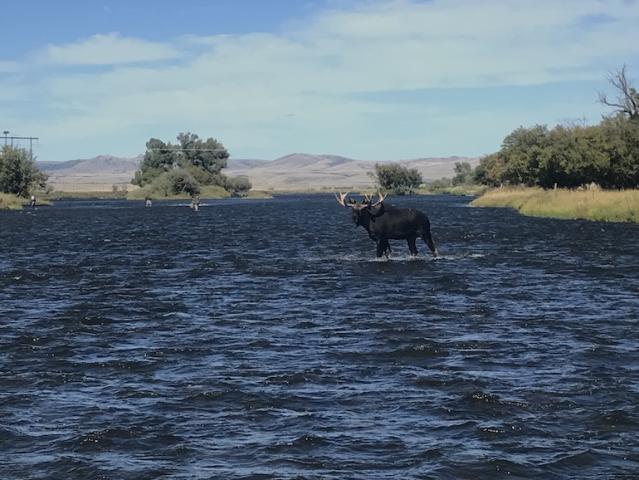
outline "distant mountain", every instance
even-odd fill
[[[54,172],[63,170],[70,173],[122,173],[136,170],[144,155],[139,155],[136,157],[117,157],[109,155],[100,155],[93,158],[73,160],[58,162],[38,162],[38,166],[45,171],[50,172]]]
[[[269,161],[266,160],[252,159],[228,159],[228,165],[234,168],[239,169],[247,169],[259,166]]]
[[[317,155],[302,153],[294,153],[270,161],[257,159],[230,159],[224,173],[230,176],[248,176],[255,189],[279,191],[300,191],[334,189],[348,189],[353,190],[370,188],[373,184],[372,175],[376,161],[357,160],[337,155]],[[102,155],[92,158],[60,162],[38,162],[39,167],[49,174],[49,182],[56,190],[67,191],[109,191],[114,186],[132,188],[130,182],[143,157],[117,157],[109,155]],[[455,162],[467,161],[473,166],[478,163],[478,158],[454,157],[409,159],[396,162],[405,166],[418,169],[426,181],[440,178],[445,176],[453,177]]]
[[[372,176],[376,163],[389,163],[353,159],[335,155],[314,155],[302,153],[295,153],[270,161],[254,161],[249,165],[240,160],[230,160],[225,173],[232,176],[245,175],[250,179],[255,189],[281,191],[337,189],[350,189],[354,190],[370,188],[374,183]],[[466,161],[475,166],[478,162],[478,158],[452,156],[454,157],[409,159],[396,162],[411,168],[416,168],[426,181],[454,175],[454,163]]]
[[[38,167],[49,175],[48,183],[58,191],[110,191],[114,185],[121,188],[129,184],[143,157],[142,155],[130,158],[107,155],[101,155],[88,159],[82,159],[59,162],[38,162]]]

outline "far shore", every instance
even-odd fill
[[[11,194],[4,193],[0,193],[0,210],[20,210],[25,207],[29,205],[30,201],[29,199],[21,197]],[[40,199],[38,198],[36,202],[36,206],[50,205],[50,201],[46,199]]]
[[[148,197],[155,201],[170,200],[192,200],[191,196],[187,194],[173,195],[168,196],[150,195],[138,187],[134,187],[130,189],[125,188],[113,190],[54,190],[50,192],[37,194],[38,205],[50,205],[56,201],[67,200],[144,200]],[[378,190],[372,187],[366,188],[353,187],[340,189],[326,187],[320,188],[280,190],[251,190],[246,195],[235,198],[244,199],[271,199],[277,195],[293,195],[297,194],[310,195],[333,194],[338,191],[349,191],[356,194],[376,194]],[[476,196],[485,191],[487,187],[472,185],[462,185],[437,189],[425,187],[418,189],[411,194],[419,196],[439,194],[461,196]],[[28,204],[29,200],[8,194],[0,194],[0,210],[6,209],[19,210]],[[199,196],[201,200],[217,200],[231,198],[231,194],[222,188],[214,186],[204,187]],[[391,193],[389,197],[399,197]]]
[[[434,195],[438,194],[468,196],[476,197],[469,205],[476,207],[514,208],[523,215],[564,219],[582,219],[595,221],[639,223],[639,190],[612,191],[599,189],[571,190],[567,189],[545,190],[538,188],[499,188],[486,191],[484,186],[462,185],[440,189],[421,188],[412,194],[417,195]],[[130,191],[125,190],[109,191],[76,191],[66,192],[58,191],[37,195],[37,206],[50,205],[57,200],[79,200],[84,199],[117,200],[144,200],[145,196],[141,189]],[[270,199],[275,195],[298,194],[333,194],[335,189],[324,188],[319,189],[280,191],[251,191],[241,199]],[[29,200],[9,194],[0,194],[0,210],[19,210],[29,205]],[[200,200],[216,200],[230,198],[230,193],[222,189],[205,189],[200,194]],[[153,201],[172,200],[192,200],[188,194],[168,196],[150,196]],[[364,189],[353,188],[352,192],[362,194],[374,194],[378,191],[373,188]]]
[[[187,194],[164,196],[152,195],[148,195],[138,190],[132,192],[122,191],[54,191],[44,196],[51,201],[62,200],[74,200],[89,199],[112,200],[144,200],[147,196],[154,200],[192,200],[191,196]],[[223,191],[209,192],[205,191],[199,195],[201,200],[217,200],[231,197],[230,193]],[[264,199],[273,198],[269,192],[257,191],[250,191],[247,195],[235,198],[248,199]]]
[[[491,190],[471,202],[472,207],[501,207],[514,208],[524,215],[565,219],[582,219],[595,221],[616,222],[630,222],[639,223],[639,190],[602,190],[597,188],[577,190],[562,189],[548,190],[537,188],[504,188]]]

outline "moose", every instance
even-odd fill
[[[370,238],[376,242],[377,246],[376,253],[377,257],[388,256],[391,252],[389,239],[406,239],[411,255],[417,255],[416,238],[422,238],[431,251],[434,257],[439,256],[431,235],[429,218],[422,212],[412,208],[401,208],[384,204],[386,196],[378,192],[378,199],[374,204],[372,196],[365,195],[363,201],[359,202],[352,199],[347,199],[348,192],[344,194],[340,193],[335,194],[337,201],[341,206],[351,208],[352,212],[352,218],[356,226],[361,226],[366,229]]]

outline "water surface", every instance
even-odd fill
[[[210,201],[196,213],[183,204],[112,201],[72,201],[21,212],[0,212],[0,477],[4,479],[48,478],[248,478],[386,479],[391,478],[639,478],[639,292],[638,225],[528,218],[507,210],[468,208],[465,200],[448,197],[395,198],[391,201],[427,211],[442,258],[433,261],[422,243],[418,259],[410,259],[405,242],[395,241],[390,261],[375,260],[373,242],[351,223],[350,214],[329,196],[300,196],[261,201]]]

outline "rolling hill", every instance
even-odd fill
[[[256,190],[288,191],[335,189],[361,189],[370,188],[373,184],[372,174],[376,162],[361,160],[357,160],[335,155],[314,155],[302,153],[295,153],[270,161],[254,161],[247,165],[231,160],[225,173],[232,176],[247,175]],[[399,161],[399,163],[410,168],[416,168],[422,175],[425,181],[438,179],[446,176],[452,177],[454,169],[454,163],[466,160],[474,166],[478,163],[478,158],[456,157],[445,158],[424,158]]]
[[[274,160],[244,159],[230,159],[224,173],[230,176],[247,175],[256,190],[287,191],[311,191],[337,189],[349,189],[353,190],[369,188],[373,185],[372,173],[376,162],[363,160],[358,160],[336,155],[317,155],[302,153],[294,153]],[[62,162],[38,162],[39,167],[49,174],[49,184],[59,191],[110,191],[114,186],[132,188],[130,182],[143,156],[128,158],[101,155],[90,159],[73,160]],[[478,158],[454,157],[424,158],[397,161],[402,165],[419,170],[423,177],[427,181],[453,175],[454,163],[466,160],[474,166],[478,163]]]
[[[38,162],[38,167],[49,175],[48,183],[56,190],[70,192],[95,191],[111,191],[114,185],[119,187],[130,186],[130,182],[142,158],[142,154],[132,158],[117,157],[109,155],[101,155],[88,159],[82,159],[59,162]]]

